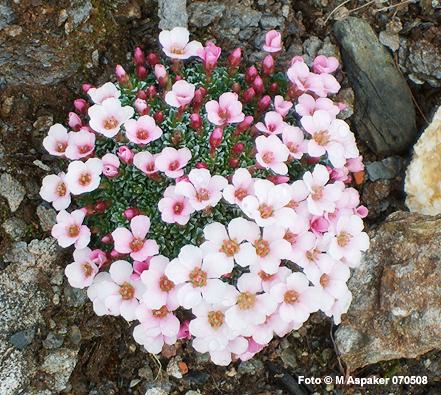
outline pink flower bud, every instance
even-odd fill
[[[136,75],[138,78],[138,79],[142,80],[146,79],[148,75],[148,71],[147,70],[144,66],[138,65],[135,70]]]
[[[140,47],[136,47],[134,51],[134,64],[137,66],[143,66],[145,62],[145,57],[143,52],[141,48]]]
[[[161,64],[156,64],[154,67],[154,73],[157,80],[159,81],[159,80],[167,77],[167,72],[165,66]]]
[[[88,94],[86,93],[90,90],[89,89],[93,87],[93,85],[88,83],[83,83],[82,85],[82,89],[85,94]]]
[[[95,249],[91,251],[90,255],[90,259],[93,263],[97,264],[99,268],[105,266],[108,261],[107,254],[103,251],[100,249]]]
[[[310,222],[310,227],[313,232],[317,234],[318,233],[322,233],[326,232],[329,228],[329,221],[323,217],[313,217]]]
[[[258,103],[258,107],[259,111],[264,112],[268,109],[271,103],[271,98],[269,95],[265,95],[260,99]]]
[[[277,83],[275,82],[274,82],[270,84],[269,91],[270,93],[275,94],[279,92],[279,87]]]
[[[155,66],[160,62],[160,58],[158,54],[154,53],[149,53],[147,56],[147,62],[148,62],[150,66],[154,67]]]
[[[229,160],[229,166],[232,168],[237,168],[239,165],[239,159],[234,157],[231,157]]]
[[[180,339],[185,339],[190,340],[192,336],[190,333],[189,328],[189,320],[185,320],[185,321],[181,323],[179,331],[177,335],[177,338]]]
[[[142,99],[136,99],[135,102],[135,108],[139,115],[145,115],[149,114],[150,110],[150,109],[146,101]]]
[[[274,57],[273,59],[272,55],[267,55],[264,59],[262,64],[263,68],[263,74],[267,76],[273,73],[274,71],[275,66]]]
[[[245,103],[249,103],[253,101],[256,95],[256,92],[254,88],[252,87],[248,87],[243,94],[243,100]]]
[[[120,160],[127,164],[131,164],[133,160],[134,154],[130,149],[129,147],[125,146],[120,146],[117,152],[117,156],[118,156]]]
[[[201,48],[197,51],[197,55],[202,59],[204,68],[208,74],[216,67],[219,57],[221,53],[221,48],[217,46],[212,42],[208,40],[205,47]]]
[[[123,216],[128,220],[130,221],[132,218],[140,214],[140,213],[139,209],[135,208],[128,208],[123,212]]]
[[[208,165],[206,163],[202,162],[199,162],[195,164],[195,168],[200,169],[208,169]]]
[[[147,99],[147,95],[146,91],[142,90],[139,90],[136,95],[136,97],[140,99],[145,100]]]
[[[77,114],[73,112],[69,112],[68,119],[68,123],[69,127],[75,131],[79,131],[80,130],[82,126],[82,122],[80,118]]]
[[[146,270],[148,270],[150,263],[151,258],[149,258],[145,261],[136,261],[136,259],[133,263],[133,272],[130,279],[135,280],[139,279],[141,274]]]
[[[81,99],[75,99],[74,102],[74,106],[77,112],[80,113],[86,113],[89,107],[89,105],[86,101],[86,100],[79,98]]]
[[[245,148],[245,147],[244,143],[240,142],[237,142],[232,148],[232,152],[237,155],[243,152]]]
[[[202,120],[201,116],[197,113],[194,113],[190,115],[190,127],[194,129],[199,129],[202,125]]]
[[[129,81],[129,77],[124,69],[121,65],[117,65],[115,69],[115,73],[118,81],[121,85],[126,85]]]
[[[100,201],[95,204],[95,209],[97,212],[101,212],[101,213],[105,211],[107,207],[107,206],[106,202],[102,201]]]
[[[164,115],[162,111],[158,111],[154,114],[153,118],[154,116],[155,121],[159,124],[163,122],[164,120]]]
[[[253,82],[256,77],[258,74],[258,72],[255,66],[251,66],[246,70],[245,77],[245,81],[249,83]]]
[[[117,259],[124,255],[122,254],[121,254],[117,251],[115,249],[112,249],[111,253],[110,251],[110,255],[112,259]]]
[[[257,94],[261,94],[263,93],[265,89],[263,80],[262,79],[259,75],[257,75],[252,83],[252,85]]]
[[[240,64],[242,57],[242,53],[241,48],[236,48],[228,57],[228,63],[229,63],[231,67],[238,67]]]
[[[254,120],[253,116],[247,115],[249,116],[245,116],[244,120],[236,126],[236,131],[237,133],[241,133],[244,132],[250,128]]]
[[[153,84],[146,89],[146,93],[150,99],[155,98],[157,94],[157,90],[155,86]]]
[[[109,244],[113,243],[113,239],[110,233],[105,235],[101,238],[101,242],[104,244]]]
[[[238,94],[240,94],[241,90],[241,88],[240,83],[236,82],[235,81],[232,85],[232,91]]]
[[[270,175],[266,178],[270,181],[277,185],[289,182],[290,178],[288,176],[276,175]]]
[[[368,213],[368,209],[365,206],[361,205],[356,210],[357,215],[358,215],[362,218],[363,218],[367,217]]]
[[[217,148],[221,143],[223,138],[223,129],[221,128],[215,128],[211,134],[209,138],[210,147],[213,149]]]

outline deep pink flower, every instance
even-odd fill
[[[146,236],[150,228],[150,221],[149,217],[142,215],[134,216],[130,223],[130,230],[123,228],[118,228],[112,232],[112,237],[114,241],[116,251],[122,254],[129,254],[134,259],[140,261],[146,260],[147,258],[158,254],[159,250],[156,241],[152,240],[146,240]]]
[[[87,247],[90,241],[90,237],[91,233],[89,229],[86,225],[83,225],[83,221],[86,213],[82,210],[74,210],[73,212],[69,213],[64,210],[61,210],[56,217],[57,223],[53,226],[51,234],[53,237],[57,239],[59,245],[64,248],[74,244],[76,248],[81,249]]]
[[[264,51],[272,53],[274,52],[278,52],[282,50],[281,34],[274,30],[270,30],[272,31],[267,32],[265,38],[265,43],[263,46]]]
[[[43,145],[47,152],[52,155],[57,156],[64,156],[68,145],[68,133],[66,128],[60,124],[53,124],[50,128],[47,136],[43,140]]]
[[[242,111],[242,103],[238,99],[238,94],[231,92],[226,92],[220,96],[218,101],[212,100],[206,103],[205,108],[207,112],[207,116],[209,121],[214,124],[220,126],[225,125],[231,123],[238,123],[243,121],[245,117]]]
[[[71,201],[71,197],[70,192],[65,181],[65,173],[59,173],[59,175],[48,175],[43,178],[42,185],[39,193],[42,198],[47,201],[52,203],[53,207],[58,211],[66,208],[70,205]]]
[[[169,223],[177,223],[181,225],[185,225],[190,219],[190,215],[194,212],[194,208],[190,205],[189,199],[182,195],[177,195],[175,192],[175,186],[170,186],[164,191],[164,196],[158,203],[158,208],[161,213],[161,218],[164,222]]]
[[[202,48],[202,44],[197,41],[193,41],[189,42],[189,33],[187,29],[183,27],[176,27],[171,30],[163,30],[159,35],[159,40],[163,50],[165,54],[169,57],[173,59],[187,59],[190,57],[197,55],[198,50]]]
[[[155,119],[147,115],[139,117],[137,120],[131,119],[125,123],[126,135],[131,142],[144,145],[149,143],[161,137],[162,135],[162,130],[156,124]]]
[[[314,72],[318,74],[325,73],[333,73],[339,66],[339,62],[337,58],[333,57],[327,57],[323,55],[319,55],[314,59],[313,63],[312,68]]]
[[[103,173],[106,176],[110,178],[115,177],[119,174],[120,161],[117,155],[115,155],[111,153],[107,153],[102,157]]]
[[[191,151],[185,147],[178,150],[174,148],[170,147],[166,147],[156,156],[155,161],[156,168],[160,171],[164,172],[166,176],[172,178],[176,178],[181,177],[184,173],[183,169],[191,159]]]
[[[210,71],[214,69],[221,54],[221,48],[217,46],[212,42],[210,41],[209,40],[204,48],[199,48],[197,51],[197,55],[202,59],[204,66],[205,70]]]
[[[173,107],[183,107],[189,104],[192,100],[194,96],[195,90],[195,86],[192,84],[184,80],[180,80],[173,83],[172,90],[166,93],[165,98],[166,103]]]

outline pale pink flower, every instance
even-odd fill
[[[66,208],[70,205],[71,201],[71,197],[70,192],[66,184],[65,179],[65,173],[61,173],[58,175],[49,175],[44,177],[42,181],[42,185],[39,193],[42,198],[47,202],[51,202],[54,208],[58,211]]]
[[[136,144],[144,145],[156,140],[162,136],[162,132],[161,128],[157,126],[155,120],[151,116],[147,115],[143,115],[136,120],[134,119],[130,119],[125,122],[124,126],[126,131],[126,135],[128,139],[132,142]]]
[[[293,86],[297,91],[301,92],[314,91],[318,88],[322,88],[321,80],[312,77],[316,76],[311,72],[305,62],[298,61],[298,62],[293,63],[286,73]]]
[[[69,213],[62,209],[56,216],[57,223],[53,226],[51,234],[57,240],[59,245],[64,248],[68,247],[75,244],[75,248],[80,249],[87,247],[90,241],[91,232],[89,228],[85,225],[83,223],[85,216],[85,212],[82,210],[74,210],[73,212]]]
[[[320,110],[327,111],[332,118],[335,118],[340,111],[339,107],[335,105],[333,101],[327,98],[320,98],[314,99],[314,97],[306,93],[301,95],[298,99],[298,103],[295,107],[296,112],[301,116],[313,115],[315,111]]]
[[[277,223],[280,225],[286,224],[293,220],[294,216],[293,210],[285,206],[289,203],[291,196],[290,190],[287,184],[282,184],[276,185],[267,180],[257,179],[254,184],[254,195],[247,196],[243,199],[241,207],[245,214],[255,221],[260,226],[268,226]]]
[[[95,104],[88,109],[88,114],[90,118],[89,124],[92,129],[97,132],[100,133],[109,138],[113,137],[118,134],[122,125],[129,119],[133,117],[134,113],[133,107],[127,106],[122,107],[121,102],[115,98],[108,98],[103,101],[102,104]]]
[[[285,162],[287,161],[290,153],[289,149],[282,142],[277,136],[273,135],[257,137],[255,141],[257,150],[256,156],[256,160],[259,165],[266,169],[269,169],[278,174],[284,175],[288,173],[288,168]]]
[[[252,358],[258,353],[266,346],[256,343],[252,337],[247,337],[249,338],[245,339],[248,343],[248,347],[244,353],[236,353],[236,354],[241,361],[246,361]]]
[[[320,87],[313,92],[322,97],[325,97],[331,94],[335,94],[338,93],[341,87],[339,83],[333,75],[325,73],[318,75],[319,82],[318,84]]]
[[[259,228],[255,225],[257,229],[253,232],[259,234],[259,237],[257,237],[250,243],[245,243],[243,247],[249,249],[251,243],[255,250],[254,254],[249,253],[248,255],[250,268],[252,272],[260,274],[261,271],[269,275],[277,273],[279,269],[282,259],[286,259],[290,257],[291,246],[289,242],[284,239],[285,232],[283,228],[277,225],[273,225],[263,228],[262,237],[260,234]]]
[[[111,82],[108,82],[98,88],[93,87],[88,89],[87,93],[91,99],[95,104],[102,104],[105,99],[112,98],[118,99],[121,93],[115,85]]]
[[[237,123],[241,122],[245,119],[245,115],[242,111],[242,103],[238,99],[238,94],[231,92],[225,92],[219,97],[218,101],[212,100],[206,103],[205,108],[207,112],[207,117],[210,122],[216,125],[220,126],[232,123]]]
[[[111,153],[107,153],[101,158],[103,167],[103,174],[108,177],[110,178],[115,177],[119,174],[120,161],[117,155]]]
[[[77,114],[73,112],[69,112],[68,117],[68,124],[70,128],[76,131],[79,131],[82,127],[82,121],[81,119]]]
[[[283,122],[283,117],[279,113],[274,111],[266,112],[264,119],[265,123],[259,122],[255,125],[258,130],[262,132],[270,135],[281,134],[286,125],[284,121]]]
[[[361,155],[354,158],[351,158],[347,159],[346,165],[347,169],[351,172],[359,172],[363,171],[365,167],[363,163],[363,158]]]
[[[218,262],[214,264],[203,260],[202,251],[201,249],[192,245],[187,245],[181,248],[178,258],[171,261],[164,271],[167,277],[177,285],[181,285],[177,295],[178,299],[180,305],[187,309],[194,308],[204,300],[209,303],[222,303],[224,296],[226,284],[218,278],[230,272],[226,262]]]
[[[175,186],[170,185],[164,192],[164,196],[158,203],[158,208],[161,213],[161,218],[164,222],[169,223],[177,223],[181,225],[187,224],[190,218],[190,215],[194,212],[194,208],[190,205],[189,199],[182,195],[175,194]]]
[[[275,111],[281,115],[283,117],[285,117],[288,113],[291,108],[292,108],[293,104],[291,101],[285,101],[283,97],[284,96],[276,95],[274,99],[274,105]]]
[[[67,265],[64,271],[68,279],[69,283],[72,287],[82,289],[91,285],[95,276],[98,272],[99,268],[93,261],[91,258],[91,249],[86,247],[82,249],[76,249],[73,253],[74,262]]]
[[[102,174],[103,167],[101,159],[96,158],[89,158],[86,162],[78,161],[74,161],[69,164],[67,174],[66,172],[65,180],[69,190],[72,194],[77,195],[95,190],[99,186],[101,179],[100,175]]]
[[[105,305],[105,299],[113,293],[117,288],[117,287],[112,280],[110,274],[107,272],[99,272],[94,278],[92,283],[87,290],[87,295],[93,303],[93,310],[98,316],[102,316],[108,314],[108,310]]]
[[[223,191],[223,196],[226,201],[231,204],[235,204],[240,205],[245,197],[254,193],[254,189],[253,187],[254,181],[248,170],[244,168],[238,168],[234,173],[232,177],[232,183],[226,186]]]
[[[296,327],[300,327],[309,318],[310,314],[316,311],[320,308],[320,301],[321,293],[320,289],[309,285],[309,281],[303,273],[295,272],[286,278],[285,282],[276,284],[270,289],[270,295],[280,304],[278,312],[282,320],[289,323],[294,323]]]
[[[242,243],[245,241],[252,242],[260,237],[260,232],[258,227],[252,222],[246,220],[243,218],[239,217],[230,221],[228,225],[228,229],[222,224],[218,222],[214,222],[204,227],[204,233],[205,241],[200,247],[204,254],[204,262],[215,265],[221,262],[227,266],[230,272],[233,270],[234,262],[243,267],[248,266],[250,262],[256,260],[256,251],[250,243]]]
[[[147,175],[151,175],[155,173],[157,173],[158,169],[156,167],[155,161],[156,155],[154,155],[147,151],[142,151],[144,152],[139,152],[134,155],[133,162],[134,166],[138,168],[140,170]]]
[[[95,147],[95,134],[83,129],[82,129],[77,132],[69,132],[68,145],[65,151],[66,157],[72,160],[74,160],[89,156],[93,151]]]
[[[323,55],[318,55],[313,61],[313,63],[312,68],[314,72],[318,74],[325,73],[332,73],[337,70],[339,66],[339,62],[337,58],[330,56],[332,57],[327,57]]]
[[[60,124],[55,124],[50,127],[47,136],[43,140],[43,145],[47,152],[52,155],[57,156],[64,156],[68,145],[68,133],[66,128]]]
[[[303,211],[298,209],[301,207],[302,202],[305,202],[310,193],[307,186],[303,180],[297,180],[289,185],[290,196],[290,200],[287,206],[293,209],[299,213]]]
[[[218,60],[221,54],[221,48],[217,46],[213,43],[213,42],[209,41],[206,44],[206,46],[197,50],[197,55],[202,59],[204,66],[206,70],[213,70],[216,66]]]
[[[152,310],[141,304],[136,311],[136,315],[140,323],[134,328],[133,335],[136,342],[144,346],[145,349],[150,353],[155,354],[159,354],[165,344],[172,345],[176,343],[180,327],[180,321],[165,304],[160,309]]]
[[[222,191],[228,183],[224,177],[217,175],[213,176],[212,177],[208,169],[192,169],[188,176],[188,181],[181,181],[176,184],[175,193],[187,197],[195,210],[202,210],[208,207],[215,207],[222,197]]]
[[[184,80],[178,80],[172,85],[172,90],[166,93],[165,98],[166,103],[173,107],[183,107],[189,104],[192,100],[194,96],[195,90],[195,86],[192,84]]]
[[[211,361],[215,364],[219,366],[228,366],[232,361],[232,356],[242,355],[247,352],[248,347],[249,343],[244,337],[239,336],[229,341],[227,347],[223,350],[217,351],[213,351],[209,352]]]
[[[326,212],[333,212],[336,206],[335,202],[338,201],[345,186],[340,182],[336,182],[333,184],[327,184],[329,180],[329,173],[325,166],[321,165],[316,165],[312,173],[308,171],[304,174],[303,179],[310,193],[307,199],[308,208],[311,214],[320,216]]]
[[[122,254],[129,254],[135,260],[142,261],[159,253],[158,245],[155,240],[146,239],[146,236],[150,228],[150,218],[144,215],[137,215],[130,220],[130,230],[123,228],[118,228],[112,232],[112,237],[114,241],[116,251]]]
[[[281,34],[274,30],[270,30],[272,31],[267,32],[265,38],[265,42],[263,46],[264,51],[272,53],[281,51],[282,47]]]
[[[293,330],[298,329],[301,325],[296,326],[294,322],[287,322],[280,318],[280,314],[278,310],[266,318],[265,322],[253,328],[252,340],[258,344],[258,345],[265,346],[271,341],[275,334],[280,337],[283,337]],[[248,358],[248,354],[247,356],[243,356],[244,359]]]
[[[361,259],[361,251],[366,251],[369,247],[369,239],[367,234],[363,230],[363,221],[359,216],[355,215],[343,216],[337,222],[335,235],[332,239],[329,248],[329,254],[334,258],[338,260],[344,258],[353,265],[356,265]]]
[[[351,303],[352,299],[352,293],[347,289],[340,297],[336,298],[334,302],[330,308],[323,312],[329,317],[333,317],[334,323],[338,326],[341,322],[341,316],[347,312]]]
[[[245,336],[251,336],[252,327],[264,323],[267,316],[271,315],[277,308],[277,303],[268,293],[262,293],[262,286],[260,277],[256,274],[250,273],[246,273],[241,275],[237,281],[237,290],[234,290],[234,304],[225,311],[225,319],[228,326],[233,330],[238,331]]]
[[[178,150],[174,148],[170,147],[166,147],[156,156],[155,161],[155,165],[158,170],[165,173],[166,177],[175,178],[181,177],[184,173],[183,169],[187,164],[190,160],[192,156],[191,151],[185,147]]]
[[[141,279],[146,287],[146,291],[143,296],[142,299],[145,306],[151,309],[159,309],[166,304],[170,310],[176,310],[179,306],[177,295],[178,287],[169,279],[165,273],[165,269],[169,263],[169,259],[161,255],[158,255],[151,258],[149,268],[141,274]]]
[[[225,312],[228,307],[218,304],[210,304],[204,301],[201,302],[201,303],[192,309],[192,313],[197,317],[190,321],[189,328],[191,334],[195,337],[192,344],[196,351],[202,353],[220,351],[226,349],[230,340],[234,339],[237,335],[229,328],[225,321]]]
[[[286,278],[292,273],[290,269],[284,266],[280,266],[277,272],[272,274],[268,274],[263,270],[256,264],[250,266],[250,272],[257,274],[261,278],[263,291],[268,293],[272,286],[280,282],[284,282]]]
[[[160,32],[159,36],[159,40],[163,50],[165,54],[169,57],[173,59],[187,59],[190,57],[197,55],[198,50],[202,48],[202,44],[197,41],[193,41],[189,42],[189,32],[186,28],[182,27],[176,27],[171,30],[164,30]]]
[[[298,127],[289,125],[286,125],[283,131],[282,136],[282,140],[285,145],[289,151],[289,157],[293,158],[298,160],[302,158],[303,155],[307,148],[307,143],[304,138],[304,134],[302,130]]]

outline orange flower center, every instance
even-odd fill
[[[85,173],[81,174],[78,180],[79,184],[83,186],[87,186],[91,182],[92,178],[90,174],[88,173]]]
[[[201,202],[201,201],[205,201],[209,200],[209,194],[208,190],[204,188],[201,188],[197,191],[196,196],[197,200]]]
[[[66,195],[67,190],[66,185],[62,182],[60,183],[59,183],[56,189],[56,192],[58,196],[62,197]]]
[[[274,158],[274,156],[272,152],[267,152],[262,155],[262,160],[267,164],[269,164],[273,162]]]
[[[136,137],[140,140],[147,140],[149,136],[149,132],[146,130],[142,129],[138,129],[136,133]]]
[[[263,271],[259,271],[258,274],[262,281],[269,281],[273,279],[275,275],[276,274],[269,274]]]
[[[204,287],[207,283],[207,273],[202,270],[201,268],[197,267],[191,271],[189,275],[189,279],[194,288],[199,287]]]
[[[162,318],[166,317],[169,312],[166,306],[165,305],[160,308],[161,309],[153,310],[152,309],[152,313],[153,317],[158,318]]]
[[[104,122],[104,128],[108,130],[110,130],[116,128],[118,125],[118,121],[113,117],[108,117]]]
[[[320,278],[320,283],[322,287],[326,287],[329,284],[330,280],[329,276],[326,274],[322,274]]]
[[[290,152],[293,153],[297,153],[298,151],[298,145],[291,142],[288,142],[286,145]]]
[[[181,55],[185,53],[184,49],[181,47],[172,47],[170,51],[170,52],[174,54]]]
[[[76,225],[72,225],[67,228],[68,233],[69,237],[71,237],[71,238],[79,236],[80,232],[80,226]]]
[[[140,251],[144,245],[144,240],[138,238],[135,238],[131,241],[130,246],[131,250],[134,252]]]
[[[181,211],[182,213],[184,207],[183,203],[179,202],[176,202],[173,206],[173,210],[174,214],[181,214]]]
[[[314,248],[314,249],[307,251],[306,251],[305,255],[307,259],[311,262],[316,262],[319,256],[320,252],[318,249]]]
[[[123,300],[129,300],[133,299],[135,292],[135,290],[133,286],[127,282],[124,282],[121,286],[119,292]]]
[[[284,302],[288,304],[293,304],[297,301],[298,297],[299,296],[297,292],[293,290],[289,290],[285,292],[284,297]]]
[[[159,283],[160,289],[164,292],[170,292],[175,286],[175,284],[165,275],[164,275],[160,278]]]
[[[316,133],[313,138],[315,142],[319,145],[324,146],[330,142],[330,136],[328,132],[329,131],[321,131],[317,133]]]
[[[234,195],[237,200],[242,201],[248,194],[247,190],[243,188],[238,188],[235,192]]]
[[[83,274],[84,272],[85,277],[90,277],[92,275],[93,271],[93,270],[92,266],[88,263],[84,263],[82,266]]]
[[[220,327],[224,322],[224,316],[223,312],[219,311],[212,311],[208,312],[208,321],[212,328],[216,329]]]
[[[292,245],[296,243],[297,237],[297,235],[288,230],[287,230],[284,236],[284,239],[288,241]]]
[[[237,303],[238,307],[242,310],[246,310],[250,309],[255,305],[256,301],[256,295],[247,291],[240,294],[237,299]]]
[[[239,245],[235,239],[231,240],[224,240],[222,245],[220,249],[220,252],[222,252],[229,257],[231,257],[235,255],[239,250]]]
[[[259,210],[260,214],[263,219],[266,219],[272,216],[273,212],[273,207],[264,203],[259,206]]]
[[[270,251],[270,249],[268,241],[261,239],[255,241],[254,245],[256,252],[257,255],[261,257],[265,257]]]
[[[321,200],[323,196],[323,187],[321,186],[316,186],[312,188],[312,191],[311,195],[313,200]]]
[[[352,237],[352,235],[345,231],[341,231],[337,236],[337,243],[340,247],[344,247],[348,245]]]
[[[64,153],[67,147],[67,143],[62,142],[58,142],[56,146],[56,151],[60,153]]]
[[[290,202],[285,206],[292,209],[293,209],[297,208],[299,205],[299,203],[298,202],[294,200],[290,200]]]
[[[78,147],[78,151],[82,154],[85,154],[91,150],[91,146],[89,145],[85,145]]]

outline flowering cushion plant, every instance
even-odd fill
[[[161,32],[159,39],[165,59],[154,53],[145,54],[139,47],[134,52],[135,74],[129,74],[119,65],[116,69],[117,83],[108,82],[100,87],[82,86],[88,99],[77,99],[68,119],[68,129],[59,124],[52,126],[43,144],[50,154],[70,160],[65,172],[44,177],[40,195],[59,211],[52,233],[62,247],[74,246],[73,261],[64,271],[72,287],[85,288],[97,315],[120,315],[128,321],[134,321],[133,337],[151,353],[160,353],[164,344],[173,344],[179,339],[188,339],[199,353],[208,352],[214,364],[225,365],[236,359],[246,360],[265,347],[275,335],[282,336],[302,326],[311,313],[321,310],[337,324],[350,305],[351,296],[346,283],[370,242],[361,222],[368,210],[360,205],[358,191],[350,186],[353,174],[364,169],[353,135],[348,126],[338,115],[343,105],[328,98],[339,91],[340,85],[332,73],[339,67],[337,59],[318,56],[310,67],[298,56],[294,57],[285,71],[278,71],[278,56],[282,50],[281,34],[273,30],[267,34],[264,49],[268,54],[258,66],[243,67],[241,48],[231,52],[224,65],[220,64],[221,49],[209,41],[204,48],[198,41],[189,41],[189,33],[184,27]]]

